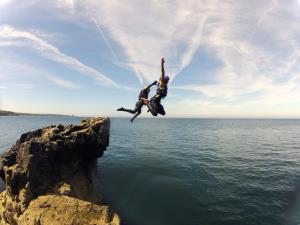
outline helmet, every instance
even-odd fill
[[[166,81],[169,81],[169,76],[165,75],[164,78]]]

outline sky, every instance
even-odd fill
[[[166,73],[170,78],[168,95],[162,102],[168,117],[277,118],[300,118],[300,0],[151,0],[147,1],[133,0],[120,1],[113,0],[0,0],[0,109],[19,112],[67,114],[85,116],[132,116],[115,110],[120,107],[133,108],[141,89],[160,77],[160,60],[164,56]],[[150,116],[144,108],[142,116]],[[150,95],[156,94],[153,87]]]

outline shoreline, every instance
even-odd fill
[[[79,116],[71,115],[55,114],[44,114],[40,113],[42,114],[36,113],[24,113],[14,112],[10,111],[0,110],[0,116],[64,116],[77,117]]]

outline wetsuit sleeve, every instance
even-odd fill
[[[144,90],[150,89],[154,84],[155,86],[155,82],[153,82],[153,83],[145,87]]]

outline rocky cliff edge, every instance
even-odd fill
[[[0,156],[1,167],[0,170],[0,176],[4,181],[7,189],[0,194],[0,225],[6,225],[99,225],[120,225],[120,217],[107,206],[101,205],[101,198],[99,194],[99,189],[97,171],[97,158],[101,157],[109,143],[109,133],[110,123],[108,118],[93,118],[93,119],[83,120],[80,125],[70,125],[66,126],[60,125],[47,127],[23,134],[13,147]]]

